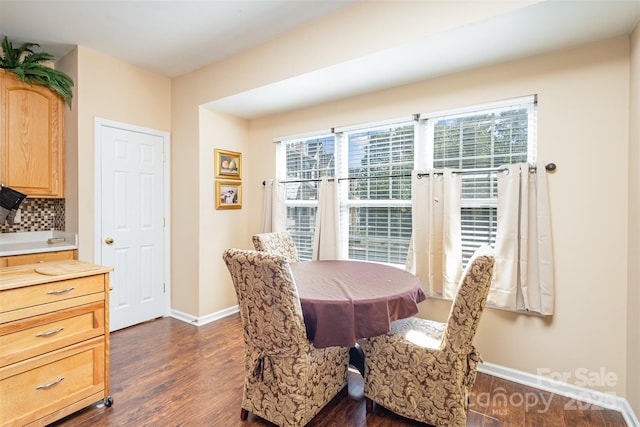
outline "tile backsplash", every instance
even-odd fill
[[[26,232],[39,231],[48,231],[50,230],[65,231],[65,199],[31,198],[27,198],[20,204],[20,222],[13,225],[6,223],[0,225],[0,233]]]

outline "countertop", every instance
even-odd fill
[[[30,264],[0,268],[0,291],[23,287],[59,281],[109,272],[113,271],[113,268],[76,260],[61,260],[42,263]]]
[[[78,248],[76,234],[52,230],[52,231],[25,232],[17,233],[0,233],[0,256],[6,256],[27,254],[69,250],[74,250]],[[50,238],[65,238],[63,242],[50,244],[46,242]]]

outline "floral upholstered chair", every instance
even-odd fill
[[[482,360],[472,343],[487,297],[493,272],[494,256],[490,248],[484,247],[475,252],[464,273],[450,311],[447,323],[441,323],[413,317],[392,322],[390,333],[359,341],[365,355],[365,380],[364,389],[367,411],[372,411],[374,402],[407,418],[442,427],[465,427],[468,401],[468,392],[475,381],[477,363]]]
[[[347,386],[347,374],[349,362],[349,349],[341,347],[315,348],[307,338],[299,297],[289,265],[285,257],[257,251],[229,249],[224,252],[223,257],[232,277],[240,308],[245,346],[245,375],[240,419],[245,420],[250,412],[280,426],[295,427],[305,425],[334,397]]]
[[[254,248],[259,251],[263,251],[284,256],[290,262],[297,262],[299,259],[297,249],[290,233],[286,232],[274,232],[270,233],[265,233],[257,234],[252,237]]]

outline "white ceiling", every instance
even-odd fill
[[[172,78],[193,70],[264,41],[357,2],[359,0],[167,0],[163,1],[149,0],[125,1],[109,0],[0,0],[0,34],[8,36],[15,44],[27,41],[40,43],[42,49],[61,58],[76,45],[82,45]],[[441,75],[576,46],[630,33],[640,20],[640,0],[546,0],[491,19],[340,64],[212,102],[212,107],[247,119],[409,83]]]

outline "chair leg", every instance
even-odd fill
[[[248,417],[248,415],[249,411],[243,408],[241,408],[240,420],[245,421]]]
[[[338,395],[344,398],[349,396],[349,391],[348,384],[347,384],[339,391]]]
[[[371,399],[367,397],[365,397],[366,407],[366,413],[372,413],[374,409],[374,401]]]
[[[350,348],[349,353],[350,359],[349,363],[358,369],[363,378],[365,374],[365,358],[364,353],[361,347],[357,342],[354,347]]]

